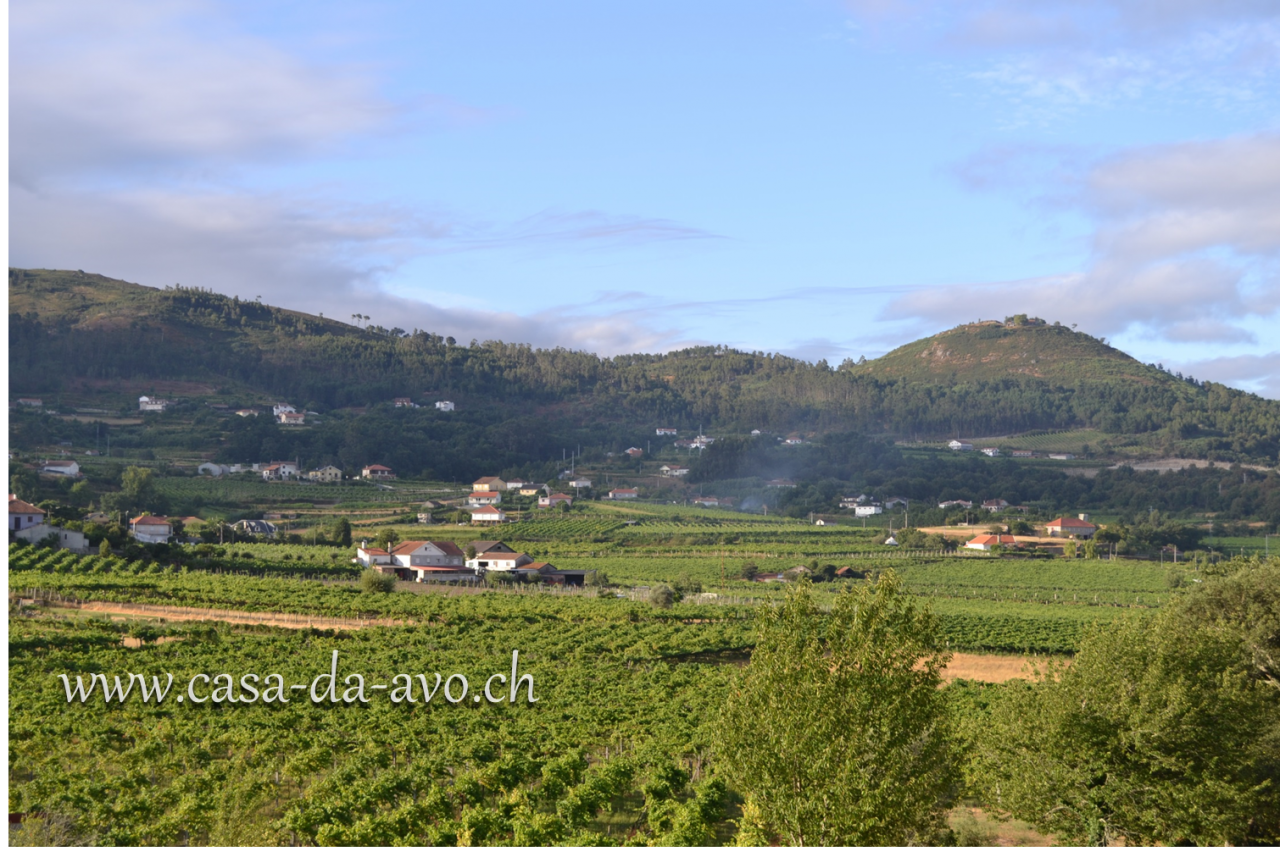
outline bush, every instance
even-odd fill
[[[486,572],[484,579],[487,583],[496,584],[509,584],[515,581],[515,575],[507,571],[494,570]]]
[[[394,591],[395,587],[396,577],[371,568],[363,572],[361,578],[361,589],[368,593],[389,593]]]
[[[675,591],[663,583],[651,589],[648,597],[649,603],[657,607],[665,609],[671,607],[675,602]]]

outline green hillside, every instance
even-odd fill
[[[467,457],[500,451],[521,460],[532,443],[538,457],[580,444],[615,450],[615,441],[648,445],[658,424],[725,433],[805,434],[811,442],[829,433],[855,432],[886,439],[937,441],[953,437],[1015,436],[1029,432],[1090,430],[1102,433],[1095,450],[1134,450],[1270,464],[1280,455],[1280,404],[1218,384],[1194,382],[1142,364],[1098,339],[1055,325],[1015,320],[961,326],[897,349],[878,360],[834,367],[773,354],[704,346],[659,355],[637,354],[604,358],[585,352],[498,342],[460,344],[436,332],[358,326],[264,304],[255,297],[225,295],[177,286],[156,289],[80,272],[10,269],[10,385],[14,396],[41,396],[51,409],[96,408],[136,417],[136,396],[145,393],[178,398],[184,407],[245,407],[283,400],[329,418],[353,409],[378,408],[403,395],[427,403],[443,397],[458,402],[459,414],[429,431],[448,432],[468,422]],[[45,431],[27,414],[16,420],[10,444],[34,446]],[[354,435],[335,444],[361,448],[365,438]],[[428,424],[427,414],[398,419]],[[175,426],[169,440],[178,443],[183,430]]]
[[[1122,380],[1144,385],[1175,386],[1178,380],[1155,368],[1145,365],[1101,340],[1061,325],[988,321],[963,325],[902,346],[879,358],[857,366],[854,373],[881,379],[894,379],[915,382],[958,382],[993,380],[1005,377],[1033,378],[1052,383],[1073,385],[1081,381]]]

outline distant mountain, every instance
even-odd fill
[[[503,425],[504,443],[556,421],[604,438],[661,425],[766,434],[856,432],[900,439],[1003,436],[1026,432],[1086,429],[1099,432],[1093,451],[1116,455],[1171,454],[1275,464],[1280,453],[1280,403],[1220,385],[1184,379],[1147,365],[1086,334],[1024,318],[961,326],[904,346],[878,359],[832,367],[772,354],[702,346],[661,355],[634,354],[605,359],[589,353],[496,342],[463,345],[437,333],[361,326],[263,304],[259,300],[179,287],[156,289],[80,272],[10,269],[10,385],[14,394],[41,395],[56,405],[128,408],[143,391],[235,406],[282,399],[321,413],[372,406],[405,396],[424,401],[447,397],[485,426]]]

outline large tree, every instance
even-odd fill
[[[780,840],[789,845],[898,845],[929,842],[942,827],[946,805],[956,773],[945,700],[938,688],[944,663],[938,621],[902,592],[897,577],[890,571],[876,585],[847,588],[839,594],[829,615],[815,605],[810,585],[802,583],[790,591],[783,604],[763,611],[752,660],[728,698],[717,731],[717,755],[734,785],[746,795],[752,808],[742,841]]]
[[[1122,620],[1088,635],[1072,665],[1051,669],[1042,682],[1010,684],[975,731],[972,780],[989,803],[1073,844],[1107,844],[1120,839],[1130,844],[1258,844],[1279,842],[1280,694],[1265,671],[1274,663],[1267,643],[1250,623],[1276,613],[1276,568],[1212,584],[1153,616]]]

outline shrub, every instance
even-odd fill
[[[361,587],[364,592],[371,593],[387,593],[394,592],[396,577],[371,568],[364,571],[361,577]]]
[[[675,594],[674,590],[664,584],[659,584],[651,589],[648,597],[649,603],[657,607],[665,609],[671,607],[675,601]]]

